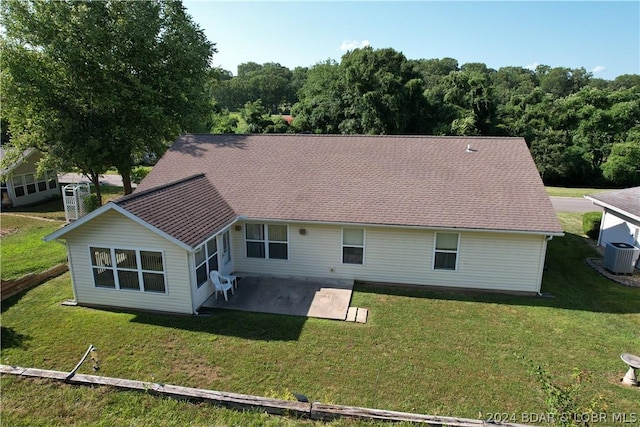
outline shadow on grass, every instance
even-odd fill
[[[11,207],[7,209],[3,208],[3,211],[11,213],[23,213],[27,214],[36,213],[51,213],[62,212],[64,218],[64,208],[61,196],[59,195],[48,200],[37,204],[26,206]]]
[[[135,316],[131,321],[137,323],[147,324],[169,328],[173,328],[195,332],[202,332],[225,336],[231,336],[251,340],[274,341],[298,341],[307,318],[296,316],[244,312],[228,310],[218,310],[209,315],[192,316],[174,315],[164,315],[152,313],[132,312]]]
[[[0,303],[0,313],[3,313],[10,308],[18,303],[23,296],[29,291],[27,290],[23,290],[17,294],[10,297]]]
[[[0,327],[1,341],[1,346],[3,349],[12,348],[19,348],[26,349],[27,347],[26,342],[32,338],[27,335],[20,334],[10,327]]]
[[[541,293],[553,295],[552,297],[530,296],[517,296],[468,290],[434,290],[396,287],[357,282],[354,291],[366,293],[374,293],[447,300],[500,304],[534,306],[607,313],[640,313],[640,289],[626,287],[603,277],[584,262],[587,257],[599,257],[598,252],[588,243],[590,239],[567,232],[564,237],[556,237],[549,243]],[[496,276],[501,273],[496,270]]]

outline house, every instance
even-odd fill
[[[619,242],[630,244],[640,248],[640,186],[624,189],[611,191],[585,196],[586,199],[591,200],[594,204],[603,208],[603,214],[598,241],[598,246],[606,246],[608,243]]]
[[[15,207],[34,204],[50,198],[60,194],[58,179],[57,175],[53,170],[49,170],[40,176],[36,173],[38,163],[42,158],[42,154],[37,150],[33,149],[29,149],[22,152],[18,160],[3,168],[0,173],[2,182],[0,182],[1,200],[3,208],[11,206]],[[0,146],[0,161],[4,161],[8,154],[5,150],[5,147]]]
[[[181,135],[132,194],[112,202],[47,236],[45,240],[66,239],[76,301],[82,305],[121,307],[193,314],[214,291],[206,276],[213,269],[225,274],[256,274],[284,277],[328,278],[530,294],[540,292],[547,241],[563,233],[523,138],[469,137],[302,135]]]

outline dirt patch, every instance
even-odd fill
[[[0,237],[3,237],[11,235],[16,233],[20,230],[18,229],[20,228],[14,227],[10,228],[4,228],[0,229]]]

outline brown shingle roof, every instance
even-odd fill
[[[640,218],[640,186],[617,190],[595,194],[586,196],[596,202],[600,202],[606,204],[626,213]]]
[[[118,199],[115,203],[141,219],[189,246],[194,247],[233,221],[237,216],[216,189],[207,179],[204,174],[199,174],[145,191],[137,191],[133,194]]]
[[[175,193],[177,206],[192,205],[189,211],[217,224],[217,214],[211,211],[219,204],[225,205],[221,211],[251,218],[290,221],[309,221],[517,231],[540,233],[562,233],[561,228],[525,142],[522,138],[473,137],[382,136],[307,135],[183,135],[172,146],[143,181],[134,194],[200,173],[206,176],[207,186],[194,186],[192,194]],[[169,229],[164,223],[174,221],[178,213],[165,210],[156,215],[149,209],[145,220]],[[217,189],[219,194],[206,194]],[[473,150],[467,153],[469,143]]]

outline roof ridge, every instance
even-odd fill
[[[174,181],[154,187],[139,192],[135,192],[128,195],[122,196],[113,202],[119,205],[121,202],[130,201],[137,198],[142,197],[154,192],[170,188],[184,183],[198,178],[205,177],[205,173],[199,173]]]
[[[387,134],[372,135],[362,134],[323,134],[301,133],[283,133],[261,134],[252,134],[217,134],[223,136],[252,137],[268,138],[277,137],[287,137],[292,138],[297,137],[320,138],[324,139],[329,138],[360,138],[364,137],[369,138],[400,138],[423,139],[457,139],[486,140],[525,139],[521,136],[497,136],[449,135],[431,135],[409,134],[404,135],[400,134],[387,135]],[[196,133],[185,133],[180,136],[210,136],[216,134]]]

